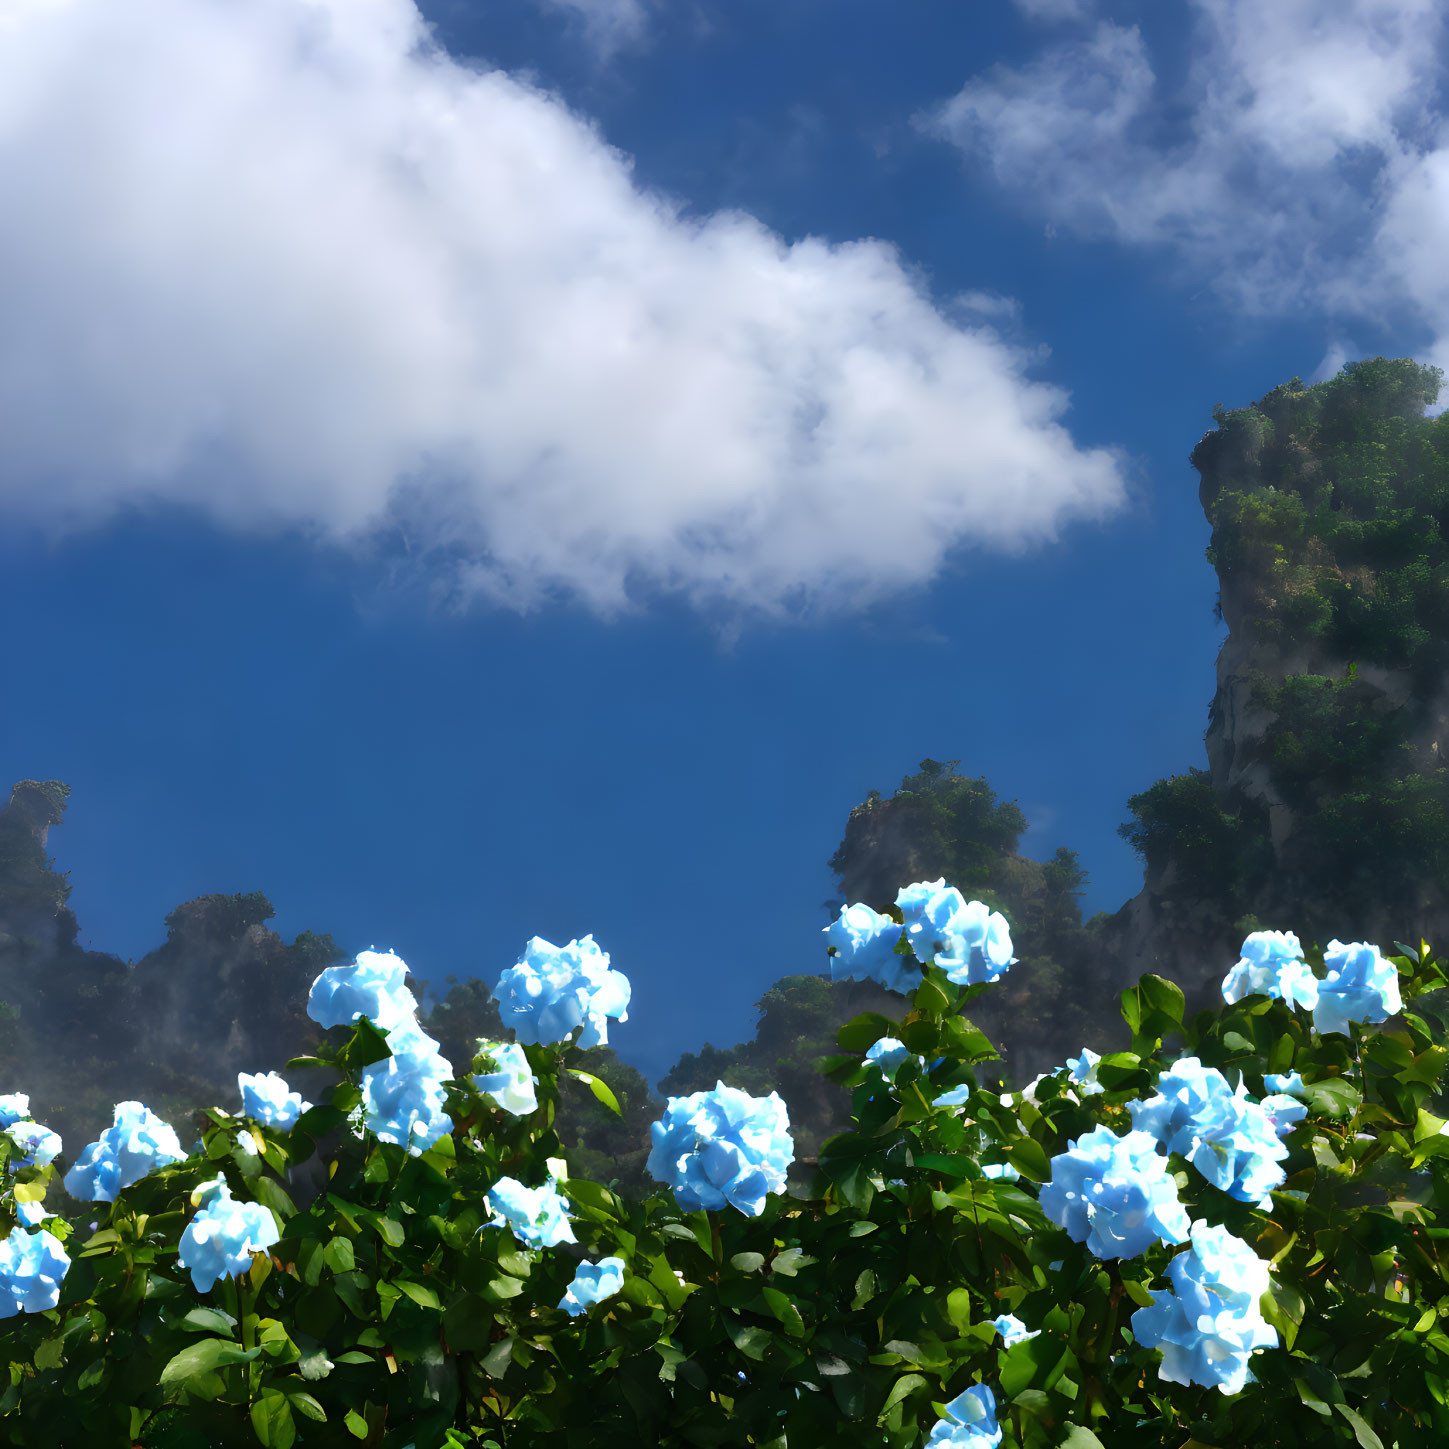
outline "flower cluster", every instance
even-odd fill
[[[1104,1093],[1105,1089],[1098,1078],[1097,1069],[1101,1059],[1100,1055],[1085,1046],[1077,1059],[1068,1059],[1067,1066],[1069,1079],[1077,1089],[1080,1097]]]
[[[1008,925],[1001,913],[991,911],[981,901],[966,902],[957,889],[945,885],[944,878],[933,882],[919,882],[899,891],[895,905],[903,912],[907,939],[919,961],[939,965],[954,984],[967,985],[994,982],[1015,962]]]
[[[626,1022],[631,990],[626,976],[609,968],[609,955],[600,949],[591,934],[560,948],[539,937],[532,937],[516,965],[504,971],[494,992],[504,1025],[514,1028],[518,1041],[530,1044],[562,1041],[580,1026],[584,1027],[576,1045],[584,1049],[607,1043],[607,1017]]]
[[[1252,1377],[1248,1364],[1253,1348],[1277,1345],[1278,1333],[1263,1319],[1258,1303],[1269,1287],[1268,1265],[1223,1227],[1197,1223],[1192,1227],[1192,1249],[1175,1257],[1167,1267],[1175,1292],[1152,1291],[1153,1303],[1132,1314],[1132,1332],[1139,1343],[1162,1350],[1161,1378],[1171,1382],[1216,1387],[1227,1394],[1238,1393]]]
[[[47,1230],[32,1232],[25,1226],[16,1226],[0,1244],[0,1319],[10,1318],[21,1312],[42,1312],[55,1309],[59,1300],[60,1286],[71,1263],[60,1241]]]
[[[1318,1000],[1314,1010],[1314,1027],[1322,1036],[1335,1031],[1348,1036],[1350,1023],[1379,1023],[1403,1010],[1397,971],[1392,963],[1383,959],[1377,946],[1366,943],[1345,944],[1334,939],[1323,956],[1328,973],[1320,985]]]
[[[11,1124],[3,1130],[22,1151],[23,1155],[10,1161],[9,1165],[12,1169],[24,1166],[48,1166],[62,1150],[62,1140],[57,1133],[31,1120],[22,1120]]]
[[[454,1129],[452,1120],[444,1110],[447,1083],[453,1076],[451,1064],[440,1054],[440,1044],[413,1022],[394,1027],[388,1034],[392,1056],[364,1068],[361,1075],[365,1126],[383,1141],[406,1147],[411,1155],[418,1156]]]
[[[587,1308],[619,1293],[622,1289],[624,1258],[609,1255],[595,1264],[581,1263],[576,1271],[575,1276],[557,1307],[573,1316],[583,1314]]]
[[[1270,1190],[1284,1182],[1281,1161],[1289,1155],[1272,1116],[1248,1096],[1243,1082],[1235,1093],[1219,1070],[1205,1066],[1195,1057],[1183,1057],[1159,1078],[1157,1094],[1148,1100],[1128,1103],[1135,1129],[1150,1134],[1167,1152],[1182,1155],[1213,1184],[1235,1198],[1266,1208],[1271,1206]],[[1301,1110],[1301,1105],[1289,1099],[1289,1107]]]
[[[1099,1126],[1069,1144],[1068,1150],[1051,1159],[1051,1179],[1040,1189],[1039,1202],[1045,1214],[1101,1259],[1137,1257],[1158,1239],[1175,1244],[1188,1240],[1189,1217],[1177,1198],[1177,1185],[1157,1151],[1157,1140],[1146,1132],[1133,1131],[1120,1138],[1106,1126]]]
[[[652,1145],[646,1168],[658,1180],[668,1185],[685,1211],[722,1209],[727,1202],[748,1216],[757,1217],[763,1212],[765,1195],[785,1191],[787,1169],[795,1156],[785,1103],[774,1090],[765,1098],[757,1098],[719,1081],[715,1089],[668,1099],[664,1120],[651,1124]]]
[[[522,1243],[533,1248],[557,1246],[560,1242],[576,1242],[568,1212],[568,1200],[559,1195],[557,1183],[552,1179],[537,1188],[529,1188],[512,1177],[504,1177],[489,1190],[486,1201],[493,1223],[483,1224],[483,1229],[507,1226]]]
[[[937,964],[954,984],[965,985],[994,982],[1015,962],[1006,918],[979,901],[967,902],[956,888],[946,886],[943,878],[934,882],[919,882],[900,889],[895,904],[902,914],[905,925],[860,903],[845,906],[837,920],[824,929],[834,979],[874,980],[887,989],[909,995],[920,985],[919,964]],[[903,934],[913,955],[898,954],[896,948]]]
[[[308,1013],[323,1027],[353,1024],[364,1016],[388,1034],[391,1056],[366,1066],[361,1073],[363,1125],[383,1141],[406,1147],[411,1155],[419,1156],[455,1126],[444,1110],[446,1082],[452,1078],[452,1065],[440,1054],[439,1043],[422,1031],[416,1017],[417,1001],[404,982],[409,968],[396,954],[364,951],[349,965],[328,968],[317,977],[309,995]]]
[[[912,955],[896,954],[895,949],[903,934],[903,926],[890,916],[879,914],[865,903],[845,906],[837,920],[824,929],[834,980],[874,980],[888,990],[908,994],[915,990],[921,980],[919,964]]]
[[[538,1080],[531,1072],[522,1046],[517,1043],[499,1043],[481,1037],[478,1041],[479,1053],[498,1069],[490,1073],[474,1074],[473,1081],[480,1092],[492,1096],[499,1107],[515,1115],[528,1115],[539,1109],[535,1090]]]
[[[64,1179],[65,1190],[78,1200],[113,1202],[119,1192],[157,1168],[185,1160],[186,1155],[172,1127],[140,1102],[128,1101],[115,1105],[113,1125],[104,1131],[96,1141],[87,1145]]]
[[[311,1104],[304,1102],[298,1092],[291,1091],[284,1079],[275,1072],[263,1074],[238,1073],[238,1087],[242,1094],[243,1114],[261,1124],[287,1130],[294,1127],[301,1114],[311,1109]]]
[[[263,1252],[280,1241],[280,1232],[271,1211],[260,1203],[235,1201],[224,1179],[219,1177],[197,1187],[191,1196],[192,1206],[202,1206],[181,1236],[179,1263],[191,1272],[193,1284],[199,1294],[208,1292],[219,1278],[230,1278],[250,1270],[253,1252]]]
[[[992,1321],[992,1327],[1001,1335],[1004,1346],[1009,1348],[1016,1343],[1025,1341],[1039,1336],[1041,1330],[1028,1330],[1023,1322],[1013,1314],[1002,1314]]]
[[[997,1420],[995,1396],[988,1386],[978,1384],[972,1386],[944,1406],[944,1415],[933,1428],[927,1442],[927,1449],[993,1449],[1002,1442],[1003,1432]]]
[[[1225,1002],[1233,1004],[1252,994],[1262,994],[1296,1004],[1310,1011],[1316,1006],[1320,984],[1305,961],[1298,937],[1292,932],[1252,932],[1243,942],[1240,959],[1221,984]]]
[[[0,1097],[0,1127],[21,1150],[23,1155],[11,1159],[9,1165],[12,1170],[25,1166],[48,1166],[62,1150],[62,1140],[58,1134],[29,1118],[29,1098],[27,1094],[16,1093]]]
[[[1298,938],[1293,932],[1252,932],[1243,943],[1241,958],[1222,982],[1224,1000],[1232,1005],[1250,994],[1265,994],[1311,1010],[1315,1028],[1321,1036],[1335,1032],[1348,1035],[1351,1023],[1380,1023],[1402,1010],[1397,970],[1381,956],[1378,946],[1364,942],[1346,944],[1334,939],[1323,956],[1328,975],[1320,982],[1305,961]]]
[[[307,1014],[323,1028],[352,1025],[365,1016],[380,1030],[385,1031],[416,1018],[418,1003],[405,983],[408,967],[396,954],[367,950],[359,953],[352,964],[327,968],[315,979],[309,994]]]

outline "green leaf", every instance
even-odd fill
[[[176,1322],[175,1326],[191,1331],[211,1332],[232,1336],[236,1325],[236,1319],[216,1308],[203,1306],[192,1309]]]
[[[324,1069],[333,1065],[331,1061],[315,1056],[304,1056],[291,1058],[284,1066],[287,1071],[302,1069]]]
[[[334,1273],[350,1272],[355,1266],[355,1258],[353,1246],[349,1239],[339,1236],[331,1238],[324,1251],[324,1260]]]
[[[164,1388],[185,1384],[189,1380],[219,1368],[234,1364],[253,1361],[261,1353],[259,1348],[245,1350],[235,1343],[219,1339],[207,1339],[190,1345],[170,1359],[161,1371],[160,1384]]]
[[[307,1392],[294,1389],[287,1389],[286,1396],[294,1412],[298,1412],[317,1422],[326,1422],[326,1413],[319,1401]]]
[[[276,1214],[283,1224],[298,1213],[296,1206],[279,1182],[271,1178],[262,1176],[255,1179],[251,1185],[256,1199]]]
[[[877,1012],[863,1012],[840,1027],[837,1033],[838,1044],[846,1050],[862,1053],[882,1037],[895,1036],[899,1025]]]
[[[1340,1119],[1350,1115],[1361,1104],[1362,1098],[1356,1087],[1350,1082],[1342,1078],[1330,1078],[1304,1085],[1305,1098],[1312,1109],[1335,1119]]]
[[[590,1073],[569,1067],[568,1074],[585,1083],[599,1102],[619,1116],[623,1116],[622,1110],[607,1083]]]
[[[1382,1440],[1358,1413],[1346,1404],[1341,1403],[1333,1405],[1334,1409],[1346,1419],[1353,1429],[1356,1441],[1364,1449],[1384,1449]]]
[[[415,1303],[422,1307],[436,1310],[440,1308],[439,1300],[434,1290],[426,1285],[406,1280],[396,1280],[393,1286]]]
[[[314,1106],[300,1116],[294,1128],[314,1137],[322,1135],[341,1124],[345,1119],[345,1113],[334,1106],[322,1104]]]
[[[1038,1182],[1045,1182],[1051,1174],[1050,1164],[1044,1149],[1035,1139],[1028,1137],[1019,1137],[1008,1146],[1007,1153],[1010,1162],[1025,1177]]]
[[[919,1373],[906,1373],[894,1383],[880,1411],[882,1417],[893,1407],[907,1397],[917,1388],[927,1384],[929,1380]]]
[[[348,1410],[344,1421],[348,1430],[358,1439],[366,1439],[368,1432],[368,1427],[365,1419],[354,1410]]]
[[[1136,1037],[1163,1037],[1181,1028],[1185,999],[1183,991],[1173,983],[1159,976],[1149,974],[1141,977],[1137,985],[1126,988],[1121,994],[1122,1015]]]
[[[345,1069],[358,1070],[393,1056],[385,1033],[381,1031],[366,1017],[362,1017],[355,1023],[353,1039],[338,1053],[338,1064]]]
[[[1058,1449],[1106,1449],[1100,1439],[1091,1430],[1079,1425],[1068,1425],[1068,1433],[1060,1442]]]
[[[290,1402],[284,1394],[273,1388],[265,1388],[251,1407],[250,1418],[258,1440],[267,1449],[290,1449],[296,1438],[296,1430]]]

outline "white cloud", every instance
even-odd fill
[[[1178,260],[1186,280],[1207,279],[1231,305],[1257,315],[1308,307],[1379,318],[1388,306],[1419,315],[1427,308],[1441,335],[1449,334],[1449,286],[1440,262],[1449,239],[1449,144],[1438,108],[1446,13],[1439,0],[1193,0],[1197,19],[1186,81],[1164,80],[1138,28],[1102,21],[1088,38],[1052,47],[1020,69],[997,68],[969,81],[958,94],[918,119],[920,127],[954,143],[1058,228],[1164,250]]]
[[[542,9],[561,13],[581,21],[586,38],[604,59],[612,56],[617,50],[635,45],[643,38],[649,17],[644,0],[534,0]]]
[[[884,242],[784,241],[741,212],[693,219],[632,181],[629,161],[558,100],[500,72],[478,73],[431,49],[411,0],[48,0],[0,0],[0,316],[0,510],[55,530],[94,526],[128,505],[179,502],[236,529],[304,528],[320,539],[363,545],[398,526],[454,587],[522,610],[572,595],[606,615],[631,605],[625,584],[676,590],[697,605],[782,615],[851,610],[930,580],[956,546],[1015,552],[1053,537],[1064,520],[1101,517],[1124,502],[1122,455],[1077,447],[1061,423],[1066,394],[1024,375],[1033,358],[980,316],[953,324]]]
[[[1090,15],[1093,7],[1090,0],[1012,0],[1017,9],[1027,20],[1038,23],[1051,23],[1086,19]]]

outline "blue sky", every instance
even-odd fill
[[[1027,813],[1026,854],[1075,847],[1091,875],[1085,909],[1115,909],[1140,888],[1140,866],[1115,833],[1132,792],[1198,764],[1221,631],[1190,451],[1224,405],[1379,354],[1449,364],[1449,137],[1442,114],[1443,10],[1428,0],[1110,5],[1081,0],[651,0],[245,0],[0,0],[0,454],[1,755],[11,778],[65,778],[74,802],[52,844],[89,946],[137,957],[161,941],[165,912],[202,892],[266,891],[280,932],[331,931],[347,949],[395,948],[422,978],[497,977],[535,933],[558,944],[591,932],[633,984],[633,1006],[609,1043],[655,1082],[683,1051],[752,1037],[758,996],[783,973],[822,970],[827,868],[851,806],[932,758],[956,759]]]

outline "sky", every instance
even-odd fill
[[[1141,865],[1118,835],[1130,795],[1206,761],[1203,738],[1222,638],[1191,452],[1214,412],[1379,354],[1449,367],[1449,130],[1444,113],[1445,9],[1433,0],[1142,0],[423,0],[0,0],[0,756],[9,778],[65,779],[74,793],[51,847],[89,947],[136,959],[163,941],[166,913],[201,893],[265,891],[283,937],[326,930],[348,951],[393,949],[439,993],[449,975],[494,983],[535,934],[558,945],[591,933],[632,984],[632,1004],[607,1041],[654,1084],[684,1052],[752,1039],[762,994],[783,974],[824,971],[835,852],[851,807],[934,759],[956,761],[1026,813],[1023,854],[1081,853],[1085,913],[1116,909],[1141,888]]]

